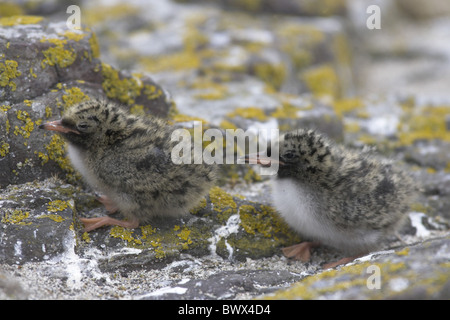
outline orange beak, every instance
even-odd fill
[[[42,129],[43,129],[51,131],[56,131],[62,133],[67,133],[71,132],[76,134],[80,134],[80,132],[76,130],[69,128],[63,125],[61,120],[58,120],[50,122],[40,125],[39,128]]]
[[[273,163],[277,163],[281,165],[285,164],[283,162],[278,160],[279,159],[273,159],[265,155],[265,152],[262,153],[258,153],[248,154],[243,157],[245,161],[245,163],[254,164],[259,164],[263,167],[270,167],[272,162]]]

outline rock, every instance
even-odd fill
[[[404,12],[414,19],[430,19],[438,17],[448,16],[450,13],[450,6],[448,2],[443,0],[435,0],[429,1],[426,6],[420,1],[415,0],[411,1],[401,0],[397,0],[396,2],[403,12]]]
[[[126,104],[131,111],[140,114],[151,114],[163,117],[167,116],[172,104],[165,92],[147,76],[119,71],[99,60],[98,46],[94,33],[88,29],[80,31],[69,31],[64,23],[51,23],[41,17],[27,16],[0,18],[0,46],[5,49],[0,57],[0,164],[2,168],[0,175],[0,187],[32,181],[36,179],[45,179],[56,173],[64,175],[70,182],[75,180],[75,173],[65,155],[64,142],[58,137],[35,129],[42,123],[59,118],[65,109],[82,100],[108,98]]]
[[[29,183],[17,186],[10,186],[2,191],[0,198],[1,231],[3,235],[0,239],[0,262],[19,265],[29,262],[42,261],[50,259],[68,250],[70,246],[69,242],[75,239],[73,228],[73,222],[75,210],[74,195],[79,199],[83,197],[73,186],[48,180],[43,182]]]
[[[360,262],[353,263],[334,270],[326,270],[317,274],[306,277],[288,289],[279,291],[266,297],[272,299],[433,299],[448,299],[450,279],[449,275],[450,239],[446,238],[429,240],[419,244],[404,247],[397,250],[390,250],[362,258]]]
[[[290,15],[311,16],[320,16],[343,15],[346,11],[346,1],[336,1],[332,2],[326,1],[312,1],[304,0],[300,1],[290,0],[273,0],[251,1],[222,0],[215,1],[220,4],[225,8],[235,10],[241,10],[253,13],[264,13]],[[176,0],[179,2],[190,2],[187,0]]]
[[[63,15],[54,15],[55,22],[32,16],[0,18],[0,45],[7,47],[0,55],[0,226],[0,298],[35,299],[317,299],[448,298],[449,227],[448,104],[434,95],[427,101],[421,94],[350,97],[354,85],[352,77],[353,61],[348,49],[348,38],[367,33],[334,17],[307,18],[293,16],[256,14],[248,8],[242,12],[221,10],[218,5],[205,6],[197,1],[186,3],[136,1],[109,5],[81,2],[83,21],[97,31],[98,46],[93,32],[88,29],[67,32]],[[181,218],[158,220],[132,230],[107,226],[88,234],[83,232],[79,218],[105,215],[106,211],[95,199],[95,193],[83,184],[65,157],[64,142],[56,135],[35,130],[39,123],[58,118],[64,109],[81,100],[95,97],[106,97],[121,102],[134,113],[167,116],[173,124],[191,129],[193,120],[201,121],[203,129],[242,129],[252,131],[276,129],[286,131],[302,127],[317,128],[333,139],[355,149],[377,148],[380,154],[405,167],[422,187],[421,195],[413,204],[404,228],[399,232],[402,240],[386,239],[383,249],[333,270],[323,270],[321,265],[342,258],[341,254],[328,248],[316,248],[309,263],[291,261],[282,256],[280,248],[303,240],[287,227],[270,204],[270,177],[258,174],[256,168],[248,165],[222,165],[219,182],[192,212]],[[385,57],[409,65],[410,58],[395,54],[392,45],[403,34],[390,30],[381,34],[389,40],[384,42],[370,32],[370,40],[351,39],[377,57]],[[408,49],[420,48],[432,57],[448,55],[445,46],[429,46],[432,36],[419,40],[428,44]],[[308,2],[264,1],[253,9],[261,13],[276,6],[302,5]],[[392,75],[395,86],[385,80],[381,84],[393,89],[400,88],[406,79],[380,64],[383,76]],[[397,13],[383,11],[383,29],[396,21]],[[235,8],[245,2],[221,1],[222,5]],[[376,77],[370,75],[357,86],[373,82]],[[416,85],[422,86],[428,81],[416,76]],[[373,277],[378,269],[381,275],[380,283]],[[170,101],[165,89],[173,93],[174,102]],[[102,48],[101,60],[97,48]]]

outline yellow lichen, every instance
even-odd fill
[[[23,10],[20,5],[12,3],[6,2],[2,3],[0,3],[0,16],[3,17],[9,17],[13,16],[22,15],[23,14]]]
[[[73,87],[69,89],[65,89],[65,93],[66,94],[62,95],[62,100],[64,101],[65,105],[65,109],[66,109],[78,103],[90,100],[89,96],[84,93],[80,88],[76,87]]]
[[[66,219],[60,216],[61,215],[53,214],[45,214],[47,215],[42,215],[36,218],[39,218],[37,219],[47,218],[52,220],[56,222],[62,222],[66,220]]]
[[[254,66],[255,75],[265,82],[270,85],[277,90],[279,89],[284,82],[286,77],[286,68],[284,64],[259,63]]]
[[[17,118],[25,123],[24,124],[24,125],[20,127],[16,126],[15,127],[14,133],[16,136],[20,134],[21,135],[26,139],[30,138],[31,133],[34,129],[34,123],[31,119],[28,112],[26,111],[21,110],[17,110],[16,112],[17,114]]]
[[[143,93],[146,95],[147,99],[152,100],[156,99],[162,96],[163,94],[162,90],[159,88],[153,85],[149,85],[147,84],[145,85],[144,86]]]
[[[20,24],[36,24],[43,20],[43,17],[35,16],[26,16],[16,15],[18,16],[4,17],[0,18],[0,25],[5,26],[12,26]]]
[[[178,52],[174,53],[166,54],[162,56],[149,58],[145,57],[140,59],[141,64],[144,66],[145,70],[152,73],[156,73],[166,71],[176,71],[190,69],[197,69],[200,65],[201,60],[199,56],[193,52]]]
[[[142,105],[134,104],[130,109],[130,113],[136,115],[140,116],[144,116],[146,114],[144,108],[144,106]]]
[[[110,98],[117,99],[124,103],[128,105],[134,104],[136,97],[138,97],[143,87],[142,81],[133,77],[129,78],[120,78],[118,71],[114,69],[109,65],[102,63],[102,71],[103,79],[102,86],[106,94]]]
[[[91,36],[88,40],[92,51],[92,57],[95,58],[96,58],[100,57],[100,50],[96,35],[95,34],[94,32],[89,29],[87,30],[90,31],[91,31]]]
[[[125,228],[118,226],[114,226],[110,231],[110,236],[114,238],[119,238],[126,241],[130,243],[132,242],[136,244],[142,244],[142,241],[133,237],[133,230]]]
[[[63,33],[59,34],[60,35],[68,39],[73,40],[78,42],[79,41],[83,39],[86,35],[85,33],[78,33],[71,31],[68,30]]]
[[[9,86],[13,92],[14,91],[16,90],[16,85],[14,81],[11,80],[14,79],[21,75],[21,72],[17,70],[18,64],[16,61],[12,60],[5,60],[5,62],[0,62],[0,86],[3,87]]]
[[[353,111],[361,111],[365,106],[363,102],[359,99],[355,98],[346,98],[344,99],[340,99],[334,102],[334,109],[336,113],[339,117],[341,117]]]
[[[1,142],[0,151],[0,155],[1,157],[5,157],[9,152],[10,146],[9,144],[3,141]]]
[[[67,178],[70,180],[75,180],[79,177],[76,175],[74,170],[70,163],[70,161],[65,155],[66,151],[64,139],[58,134],[54,134],[52,137],[50,142],[43,147],[47,150],[48,159],[49,159],[57,163],[61,169],[67,173]],[[44,160],[44,157],[39,157]]]
[[[410,250],[409,249],[408,247],[402,250],[398,251],[395,252],[395,253],[400,256],[404,256],[408,255]]]
[[[27,219],[29,216],[30,212],[26,211],[24,212],[21,210],[6,210],[2,219],[1,222],[7,224],[29,225],[32,223],[30,222],[24,222],[23,220]]]
[[[232,112],[227,114],[228,117],[233,118],[236,116],[239,116],[244,118],[253,119],[260,121],[266,121],[268,118],[266,114],[265,114],[263,110],[257,107],[255,107],[239,108],[241,107],[237,108]]]
[[[418,106],[411,111],[405,114],[401,122],[399,121],[398,129],[399,133],[398,136],[400,145],[410,145],[417,140],[424,140],[439,139],[445,141],[450,141],[450,130],[447,129],[446,117],[450,114],[450,106]]]
[[[226,221],[229,217],[231,215],[237,212],[237,207],[236,203],[231,195],[219,187],[215,186],[215,187],[211,188],[209,192],[210,201],[211,201],[214,211],[218,213],[217,216],[220,220]]]
[[[53,201],[50,201],[47,206],[47,210],[51,212],[57,212],[65,210],[68,206],[67,202],[62,200],[57,200]]]
[[[176,234],[179,239],[183,241],[184,242],[179,242],[178,245],[181,245],[182,249],[188,249],[188,245],[191,244],[192,244],[192,239],[190,238],[191,230],[190,230],[185,226],[184,225],[182,229],[178,226],[174,226],[174,231],[176,231],[180,230],[181,231]]]
[[[332,66],[328,65],[322,65],[322,66],[310,68],[302,73],[302,78],[305,82],[310,91],[317,97],[325,97],[338,98],[340,93],[339,81],[335,71]]]
[[[47,106],[45,108],[45,114],[46,118],[51,118],[53,113],[51,107]]]
[[[66,49],[67,39],[46,38],[42,38],[40,42],[48,42],[56,45],[46,50],[43,50],[42,53],[45,58],[41,62],[41,67],[44,68],[47,66],[58,66],[62,68],[68,67],[75,61],[76,57],[76,53],[73,48]]]

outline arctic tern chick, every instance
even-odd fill
[[[335,248],[350,256],[335,263],[326,264],[325,267],[332,267],[349,262],[357,257],[379,248],[383,239],[396,232],[405,218],[409,205],[417,190],[411,178],[404,172],[387,161],[383,161],[368,152],[359,153],[337,145],[315,131],[302,129],[282,135],[279,140],[279,167],[276,178],[273,180],[272,193],[273,204],[287,223],[304,237],[314,241],[305,242],[283,249],[283,253],[288,257],[308,262],[310,255],[310,249],[322,244]],[[263,154],[247,155],[247,159],[267,166],[268,158]]]
[[[119,211],[127,218],[126,222],[109,217],[87,218],[80,219],[85,226],[85,231],[90,231],[105,225],[116,225],[128,228],[136,228],[139,224],[148,222],[152,217],[178,216],[189,212],[201,199],[214,184],[216,166],[203,164],[173,164],[171,157],[171,150],[175,143],[170,140],[174,128],[161,119],[138,117],[127,113],[121,106],[109,101],[90,100],[71,107],[63,115],[62,119],[41,125],[40,128],[58,132],[67,140],[69,157],[73,165],[93,189],[102,194],[98,200],[104,204],[109,213]]]

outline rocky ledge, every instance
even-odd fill
[[[104,5],[82,4],[84,21],[92,27],[69,31],[60,15],[46,17],[25,15],[0,18],[0,97],[0,299],[398,299],[448,299],[450,266],[450,177],[449,128],[450,100],[427,98],[421,95],[348,96],[356,87],[359,61],[374,57],[392,57],[393,52],[382,46],[375,49],[363,40],[368,31],[362,31],[357,19],[346,16],[343,3],[324,11],[299,5],[288,11],[290,1],[261,1],[261,7],[237,6],[235,1],[222,1],[215,5],[205,6],[197,1],[178,3],[158,1],[158,8],[143,3]],[[256,130],[308,127],[322,131],[338,142],[357,149],[371,147],[405,167],[423,188],[408,214],[409,218],[398,239],[387,239],[383,249],[332,270],[323,270],[321,264],[341,258],[340,254],[326,248],[317,249],[308,263],[290,261],[281,255],[280,249],[302,240],[280,218],[270,203],[270,179],[249,165],[223,165],[219,182],[191,213],[180,219],[158,220],[132,230],[115,227],[103,228],[89,234],[84,232],[78,218],[105,214],[93,191],[85,186],[65,155],[65,144],[58,136],[35,130],[40,123],[58,118],[65,109],[80,101],[100,97],[119,101],[132,112],[144,116],[160,116],[177,125],[191,128],[193,120],[201,121],[203,128]],[[406,74],[400,62],[424,59],[442,61],[444,48],[431,44],[425,50],[412,40],[406,43],[408,54],[395,60],[400,74]],[[405,76],[398,90],[414,88],[418,81]],[[373,59],[367,69],[385,68],[393,62]],[[368,52],[350,54],[352,41],[365,46]],[[393,32],[380,38],[383,45],[399,35]],[[10,3],[8,9],[17,14],[27,11]],[[265,15],[273,9],[280,15]],[[439,35],[440,25],[435,25],[434,32]],[[376,75],[365,83],[374,83]],[[348,4],[350,12],[358,9]],[[445,75],[445,67],[438,76]]]

